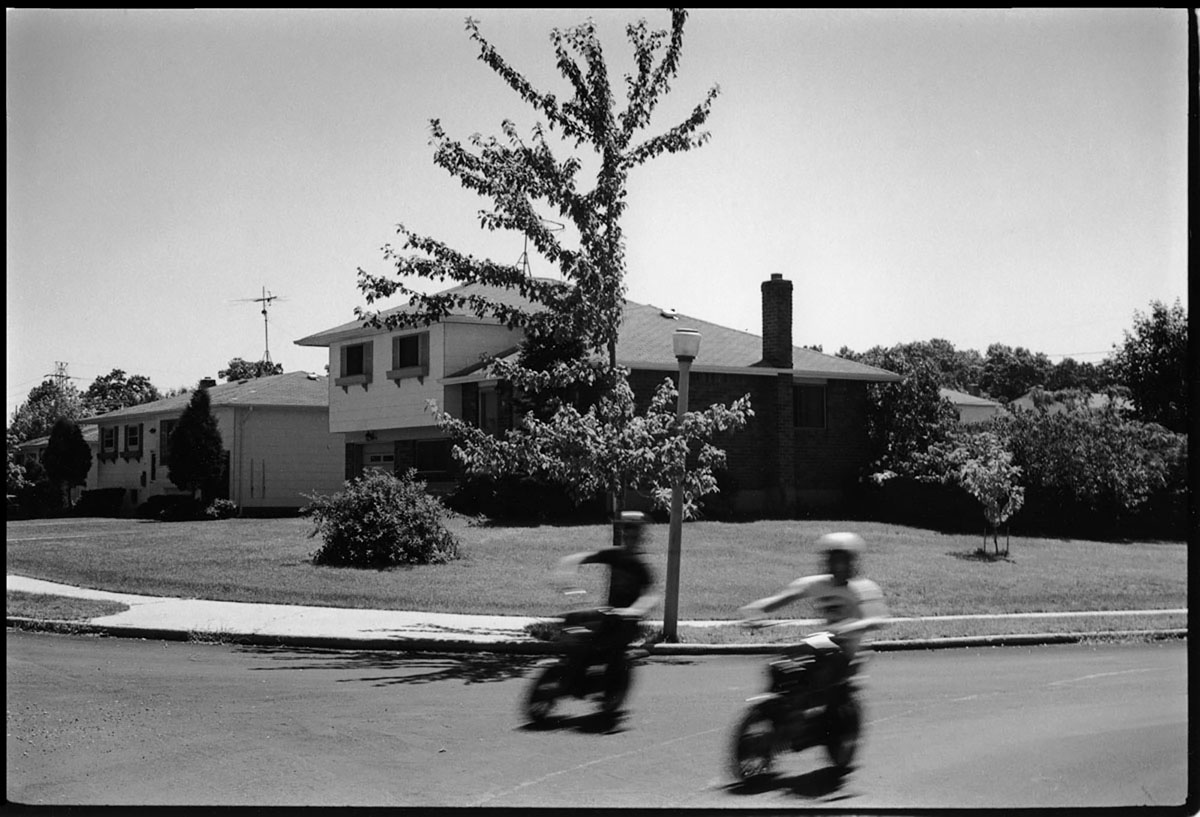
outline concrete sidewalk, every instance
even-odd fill
[[[7,578],[7,590],[118,602],[130,606],[127,611],[82,622],[38,622],[8,617],[8,626],[35,627],[164,640],[203,640],[276,645],[370,650],[475,651],[538,653],[555,652],[554,645],[531,636],[526,629],[531,623],[553,621],[544,617],[474,615],[230,602],[124,594],[71,586],[9,574]],[[1097,633],[1031,633],[1020,635],[873,642],[877,650],[1076,642]],[[648,647],[652,654],[778,653],[781,644],[659,644]],[[1008,616],[955,616],[892,619],[898,621],[986,619],[1079,618],[1102,615],[1186,614],[1186,609],[1143,611],[1104,611],[1051,614],[1016,614]],[[680,621],[680,627],[737,627],[735,621]],[[1186,637],[1186,630],[1126,631],[1154,637]],[[816,627],[820,622],[815,619],[789,619],[785,623]]]

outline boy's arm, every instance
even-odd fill
[[[782,591],[776,594],[750,603],[739,608],[743,621],[752,621],[804,597],[811,586],[820,577],[810,576],[795,580]]]

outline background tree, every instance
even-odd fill
[[[514,360],[491,360],[491,374],[510,382],[522,401],[547,400],[542,420],[527,418],[521,427],[508,432],[509,447],[497,447],[462,424],[449,423],[444,427],[460,436],[456,449],[469,468],[491,469],[491,476],[505,476],[528,458],[516,454],[524,446],[550,457],[552,451],[578,450],[592,443],[578,426],[574,444],[538,448],[541,441],[570,431],[556,413],[568,410],[571,389],[590,400],[603,393],[612,398],[611,409],[592,413],[598,422],[616,424],[603,430],[605,439],[617,439],[634,416],[625,410],[626,373],[616,367],[616,343],[624,305],[625,283],[624,241],[621,228],[629,171],[655,157],[699,147],[709,136],[700,130],[720,89],[714,86],[684,121],[655,136],[641,137],[679,68],[686,11],[672,9],[670,30],[650,31],[644,19],[626,27],[637,70],[625,76],[626,106],[617,111],[604,54],[592,21],[550,34],[557,67],[571,89],[566,100],[538,90],[505,60],[481,34],[476,20],[467,19],[467,32],[480,47],[480,59],[543,118],[524,139],[510,120],[501,122],[503,138],[472,136],[467,146],[448,137],[438,120],[431,120],[434,162],[493,205],[477,214],[483,229],[519,231],[538,254],[559,270],[562,281],[533,278],[520,266],[478,259],[399,225],[402,247],[384,246],[384,258],[394,264],[396,277],[373,276],[359,269],[359,286],[369,304],[395,294],[407,298],[411,311],[385,316],[359,308],[355,313],[367,326],[392,328],[425,325],[441,320],[453,309],[464,309],[524,333],[524,352]],[[453,293],[423,294],[405,284],[410,278],[483,284],[517,292],[522,302]],[[579,189],[584,162],[576,156],[557,159],[549,138],[555,132],[576,150],[586,146],[594,155],[595,178],[590,190]],[[568,246],[541,213],[550,211],[566,222],[577,246]],[[544,471],[574,472],[565,461]],[[613,485],[614,508],[624,490]]]
[[[211,483],[218,479],[223,472],[224,460],[223,443],[216,420],[211,411],[211,403],[207,389],[200,388],[193,393],[189,404],[181,415],[170,439],[171,454],[169,468],[169,478],[178,488],[192,492],[194,497],[201,491],[207,491]]]
[[[229,361],[227,368],[218,372],[218,377],[224,378],[226,382],[232,382],[282,374],[284,365],[263,360],[249,362],[239,357],[235,357]]]
[[[60,386],[52,380],[47,380],[31,390],[26,400],[13,413],[8,428],[20,443],[49,435],[56,421],[61,418],[77,421],[86,417],[87,413],[78,389],[70,383]]]
[[[7,495],[12,496],[30,484],[22,458],[18,447],[20,442],[10,428],[6,428]]]
[[[43,457],[43,464],[47,476],[59,489],[65,503],[69,508],[72,488],[86,484],[87,477],[92,465],[93,457],[90,447],[85,440],[78,424],[68,418],[60,418],[55,424],[50,434],[46,450]]]
[[[97,377],[83,394],[82,399],[87,416],[102,414],[122,408],[143,404],[161,399],[161,394],[146,376],[138,374],[127,377],[125,371],[115,367],[109,374]]]
[[[947,440],[958,421],[958,415],[952,404],[939,394],[944,369],[920,344],[905,344],[886,349],[877,346],[858,356],[844,347],[838,355],[900,374],[902,378],[900,382],[868,385],[867,420],[873,455],[869,469],[874,472],[889,471],[899,475],[918,477],[922,475],[921,457],[929,448]]]
[[[1157,423],[1173,431],[1186,433],[1189,408],[1188,345],[1187,313],[1178,298],[1170,308],[1160,301],[1152,301],[1149,314],[1135,312],[1133,331],[1126,331],[1123,345],[1115,346],[1114,369],[1118,378],[1128,389],[1138,417],[1144,421]]]
[[[1049,380],[1054,366],[1044,353],[1034,353],[1023,347],[1011,347],[994,342],[988,348],[984,359],[980,385],[992,398],[1010,401],[1020,397],[1034,386],[1044,386]]]

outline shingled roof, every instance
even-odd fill
[[[324,375],[317,375],[302,371],[213,385],[207,389],[212,408],[235,406],[291,407],[327,408],[329,398],[328,378]],[[191,400],[192,393],[188,392],[159,400],[121,409],[79,421],[80,425],[105,423],[115,419],[130,419],[167,413],[182,413]]]
[[[698,330],[702,336],[701,352],[694,365],[695,370],[762,369],[762,337],[654,306],[626,300],[616,351],[618,363],[631,368],[673,369],[679,366],[674,356],[672,336],[676,328],[686,327]],[[886,382],[900,380],[899,376],[885,370],[800,347],[793,347],[793,371],[797,376]],[[380,330],[364,329],[358,320],[296,340],[297,345],[328,346],[335,342],[376,333]],[[517,293],[508,289],[478,284],[465,284],[444,291],[445,293],[482,295],[508,305],[529,304]],[[386,315],[408,312],[413,309],[406,304],[380,313]],[[459,377],[477,372],[481,367],[474,365],[447,377]],[[457,317],[476,317],[465,309],[450,313]]]

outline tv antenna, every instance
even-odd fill
[[[253,302],[262,304],[261,314],[263,315],[264,323],[264,344],[265,342],[263,361],[267,363],[272,363],[269,351],[269,339],[268,308],[272,301],[277,300],[285,300],[280,296],[274,295],[263,287],[262,294],[259,298],[241,299],[236,300],[240,302]]]
[[[524,249],[518,261],[526,278],[532,277],[532,273],[530,264],[528,251],[529,239],[528,232],[524,236]],[[565,229],[565,224],[542,217],[538,219],[548,225],[548,229],[552,232],[558,232]]]

